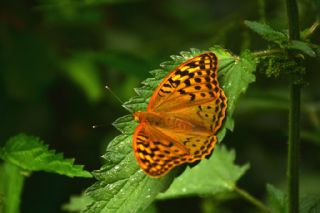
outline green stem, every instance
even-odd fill
[[[253,56],[258,57],[264,57],[273,55],[277,54],[281,54],[282,53],[283,55],[284,51],[281,49],[267,49],[269,50],[264,50],[253,52]]]
[[[300,38],[300,32],[299,19],[298,8],[296,0],[286,0],[287,12],[288,20],[289,38],[291,40],[299,40]]]
[[[288,150],[287,170],[288,182],[288,213],[299,213],[299,172],[300,150],[300,98],[301,88],[300,84],[295,83],[295,74],[291,74],[293,75],[293,79],[290,86],[290,98],[289,121],[289,127]],[[296,0],[286,0],[288,22],[289,36],[289,40],[299,40],[300,36],[298,8]]]
[[[288,183],[288,207],[289,213],[299,213],[299,181],[300,147],[300,94],[301,90],[300,85],[292,84],[290,87],[290,98],[289,121],[289,132],[288,163],[287,167]]]
[[[234,188],[235,192],[236,192],[249,202],[256,206],[256,207],[262,211],[267,213],[271,213],[271,210],[259,200],[253,196],[251,195],[246,191],[236,186]]]
[[[10,163],[6,162],[4,165],[4,172],[5,176],[4,183],[4,193],[5,197],[4,202],[4,212],[9,213],[15,213],[20,212],[20,208],[21,196],[25,178],[21,173],[21,169],[20,169],[16,166]]]
[[[308,29],[304,35],[303,38],[306,39],[312,35],[320,26],[320,21],[318,20],[316,20]]]

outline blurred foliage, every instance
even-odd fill
[[[103,88],[106,84],[124,101],[135,95],[133,88],[137,87],[141,81],[149,76],[148,70],[156,68],[160,62],[168,60],[169,56],[192,47],[203,49],[218,44],[235,53],[239,53],[248,48],[254,51],[275,47],[247,28],[243,20],[258,20],[283,33],[287,26],[284,1],[247,0],[243,1],[231,0],[224,1],[210,0],[199,1],[185,0],[152,1],[138,0],[40,0],[28,1],[2,0],[0,10],[0,115],[1,119],[0,134],[0,143],[2,147],[10,137],[20,132],[24,132],[39,136],[54,149],[64,153],[67,158],[75,157],[78,163],[86,165],[87,170],[99,169],[103,161],[100,157],[105,151],[106,144],[119,133],[110,125],[115,119],[128,113],[114,97]],[[284,75],[277,79],[266,78],[266,74],[271,73],[269,63],[283,63],[278,61],[273,62],[266,58],[266,62],[257,67],[256,80],[235,108],[235,125],[234,132],[225,136],[224,144],[236,150],[238,158],[236,163],[250,162],[252,168],[238,184],[261,199],[266,198],[265,182],[273,183],[278,188],[285,189],[286,142],[288,89],[288,80]],[[319,56],[314,58],[308,56],[302,59],[306,71],[302,103],[302,151],[301,192],[319,194],[319,171],[320,159],[316,157],[319,152],[320,119]],[[62,204],[68,202],[71,194],[79,194],[86,188],[92,184],[94,180],[78,180],[41,172],[32,174],[32,178],[26,179],[21,204],[21,212],[60,212]],[[193,197],[168,201],[160,201],[155,204],[158,212],[175,212],[185,210],[197,212],[205,208],[217,208],[223,212],[231,212],[241,209],[245,212],[255,212],[255,208],[238,198],[221,201]],[[309,36],[310,27],[320,16],[320,0],[299,1],[301,28],[306,30],[305,43],[295,43],[292,48],[300,52],[313,54],[308,47],[310,43],[319,44],[320,36],[319,27]],[[312,51],[319,55],[320,48],[316,49],[312,45]],[[91,125],[99,125],[99,128],[91,129]],[[0,192],[0,205],[3,196]]]

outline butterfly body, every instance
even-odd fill
[[[156,128],[164,128],[172,130],[181,131],[195,131],[195,125],[190,122],[174,116],[175,115],[166,115],[169,113],[145,112],[135,112],[134,117],[137,121],[146,123],[146,125],[154,126]]]
[[[133,147],[136,159],[144,172],[154,177],[159,177],[165,174],[175,166],[200,160],[211,153],[217,140],[216,133],[221,126],[224,118],[227,104],[227,99],[219,85],[217,78],[217,58],[214,53],[208,52],[195,57],[183,63],[169,73],[167,77],[162,81],[153,94],[150,100],[147,110],[144,112],[134,112],[134,119],[140,122],[135,131],[133,138]]]

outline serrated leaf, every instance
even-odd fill
[[[164,177],[157,179],[151,178],[145,175],[139,167],[134,156],[132,148],[132,132],[137,124],[132,120],[132,116],[129,115],[117,120],[114,124],[119,131],[123,133],[110,142],[105,155],[103,156],[106,160],[106,164],[99,170],[94,172],[94,176],[99,180],[95,184],[88,188],[86,192],[88,196],[92,197],[94,201],[84,212],[136,212],[139,210],[144,210],[155,198],[157,194],[165,190],[171,183],[177,170],[174,170]],[[249,55],[244,55],[244,59],[234,56],[220,47],[213,47],[210,50],[216,53],[219,59],[219,72],[222,76],[220,81],[222,86],[226,86],[230,82],[242,90],[237,92],[228,87],[225,91],[227,95],[231,95],[232,97],[230,104],[233,105],[240,95],[254,79],[253,71],[255,67],[255,63]],[[132,98],[122,105],[131,112],[146,110],[147,105],[151,95],[150,90],[154,91],[159,84],[167,74],[174,68],[183,62],[204,52],[196,49],[191,49],[191,52],[182,52],[181,56],[172,56],[173,61],[160,63],[163,69],[152,70],[151,73],[154,77],[145,80],[142,87],[137,89],[139,95]],[[233,129],[232,111],[226,113],[229,117],[221,131],[218,136],[219,140],[223,140],[222,139],[227,129]],[[234,106],[228,106],[228,110],[234,109]],[[150,95],[147,97],[140,95]],[[142,91],[145,89],[149,91]]]
[[[227,115],[225,119],[224,123],[221,129],[218,133],[218,139],[223,138],[226,132],[226,129],[233,130],[234,122],[232,116],[236,105],[236,101],[239,99],[240,95],[244,93],[247,89],[249,84],[255,81],[255,75],[253,74],[256,68],[256,62],[254,58],[250,52],[245,51],[238,57],[230,55],[232,54],[227,54],[221,55],[219,50],[217,54],[219,58],[221,57],[224,63],[222,63],[224,66],[220,68],[218,72],[222,74],[220,82],[221,86],[225,93],[228,98]]]
[[[128,135],[133,133],[135,128],[137,124],[132,118],[132,115],[128,115],[118,118],[113,124],[113,126],[117,128],[120,132],[124,134],[128,134]]]
[[[146,99],[144,98],[139,97],[135,97],[131,99],[123,104],[122,106],[130,112],[134,112],[135,109],[140,110],[141,110],[145,109],[147,105],[146,103]]]
[[[87,189],[86,194],[92,198],[95,201],[85,209],[84,212],[136,212],[140,209],[144,209],[154,200],[156,195],[167,188],[173,179],[173,174],[157,179],[151,178],[147,176],[140,170],[132,151],[132,134],[124,134],[117,137],[112,141],[110,143],[107,149],[107,152],[104,156],[107,162],[100,170],[94,172],[94,176],[99,180],[94,185]]]
[[[272,185],[271,184],[267,184],[267,194],[268,206],[272,209],[274,213],[280,213],[287,212],[287,198],[284,192],[283,192]]]
[[[271,185],[272,184],[267,184],[267,194],[268,204],[274,213],[279,213],[288,212],[288,201],[287,194]],[[319,194],[317,195],[305,195],[300,197],[299,204],[299,212],[302,213],[313,213],[320,212],[320,198]]]
[[[316,55],[315,51],[310,47],[308,43],[301,41],[295,40],[290,41],[286,46],[289,49],[293,49],[298,50],[302,52],[311,57],[315,57]]]
[[[271,27],[268,25],[253,21],[248,21],[247,19],[244,23],[253,31],[260,35],[260,36],[266,40],[271,41],[277,44],[282,45],[282,43],[287,41],[287,36],[286,34],[275,30]]]
[[[253,73],[256,68],[256,63],[254,57],[250,53],[245,51],[240,56],[240,57],[235,60],[233,64],[225,68],[224,73],[222,77],[222,87],[226,94],[228,98],[228,113],[232,114],[235,108],[236,104],[235,104],[237,100],[243,92],[244,94],[247,89],[249,84],[255,81],[255,76]]]
[[[320,211],[320,194],[316,195],[306,195],[301,197],[300,200],[300,213],[319,213]]]
[[[13,137],[8,140],[3,149],[3,159],[17,166],[18,167],[28,171],[44,171],[56,173],[67,176],[72,177],[84,177],[88,178],[93,176],[87,171],[83,170],[83,166],[79,165],[73,165],[74,159],[63,159],[63,154],[56,154],[53,150],[48,150],[48,146],[43,144],[38,138],[30,136],[24,134],[20,134]]]
[[[129,170],[120,171],[122,167],[118,166],[119,172],[123,179],[118,179],[115,175],[108,178],[110,180],[103,181],[98,182],[87,190],[87,194],[95,200],[84,212],[93,212],[91,213],[100,212],[136,212],[140,209],[144,210],[155,198],[158,193],[165,190],[172,181],[172,176],[168,175],[162,178],[158,179],[154,179],[147,176],[138,168],[135,169],[135,173],[129,177],[124,177],[123,174],[132,173],[134,169],[127,171]],[[133,156],[132,156],[131,160],[135,160]],[[111,180],[113,178],[113,183]]]
[[[223,192],[228,192],[233,191],[235,186],[237,182],[244,174],[249,168],[248,164],[241,166],[234,164],[235,156],[234,150],[228,151],[225,146],[217,146],[211,158],[209,159],[203,159],[198,165],[191,169],[187,168],[181,176],[177,177],[168,190],[164,193],[158,196],[159,199],[166,199],[176,197],[197,195],[200,196],[211,196]]]

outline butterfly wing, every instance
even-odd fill
[[[217,137],[208,133],[202,132],[191,132],[187,133],[180,131],[172,131],[165,129],[154,127],[141,123],[137,128],[133,140],[133,145],[135,156],[139,165],[145,173],[154,177],[159,177],[164,175],[169,172],[172,168],[185,163],[190,163],[202,159],[209,154],[210,154],[214,146],[217,141]]]
[[[175,137],[171,137],[163,133],[156,128],[155,128],[143,122],[138,125],[135,131],[133,138],[133,147],[135,155],[139,165],[143,171],[152,176],[157,177],[161,176],[167,173],[174,167],[182,164],[188,162],[189,153],[188,149],[178,142]]]
[[[193,162],[201,159],[210,154],[217,141],[216,133],[221,126],[226,113],[227,103],[227,99],[223,91],[219,86],[217,78],[217,58],[214,53],[208,52],[193,58],[185,62],[172,71],[162,82],[155,91],[150,100],[147,111],[150,112],[161,113],[167,117],[176,119],[180,124],[185,122],[190,129],[179,129],[179,124],[172,129],[172,123],[169,125],[155,126],[142,121],[135,131],[133,139],[133,144],[135,155],[141,168],[149,175],[157,177],[164,175],[174,167],[189,162]]]
[[[181,109],[181,107],[194,106],[206,103],[219,98],[221,95],[221,91],[217,79],[217,58],[215,54],[211,52],[208,52],[193,58],[183,63],[172,71],[162,82],[154,92],[150,100],[148,107],[148,111],[165,112],[170,112]]]
[[[213,134],[217,132],[221,126],[224,118],[225,118],[227,105],[227,100],[225,96],[223,91],[221,89],[219,96],[215,99],[211,99],[210,101],[203,103],[199,103],[196,105],[191,105],[182,106],[178,109],[174,111],[170,111],[166,112],[166,116],[173,117],[191,124],[195,127],[192,131],[197,131],[200,127],[200,130],[205,130],[210,132]]]
[[[217,141],[217,137],[209,132],[203,131],[190,131],[188,132],[179,130],[161,129],[161,132],[166,135],[170,137],[175,137],[178,142],[180,147],[181,145],[186,149],[188,153],[187,158],[187,162],[191,163],[192,162],[203,159],[203,158],[211,153]]]
[[[217,132],[220,127],[225,116],[227,104],[227,99],[223,91],[220,87],[217,78],[217,58],[215,54],[211,52],[207,52],[191,59],[182,64],[173,70],[162,82],[155,91],[150,100],[148,107],[148,111],[162,112],[179,118],[185,120],[190,123],[199,125],[214,133]]]

